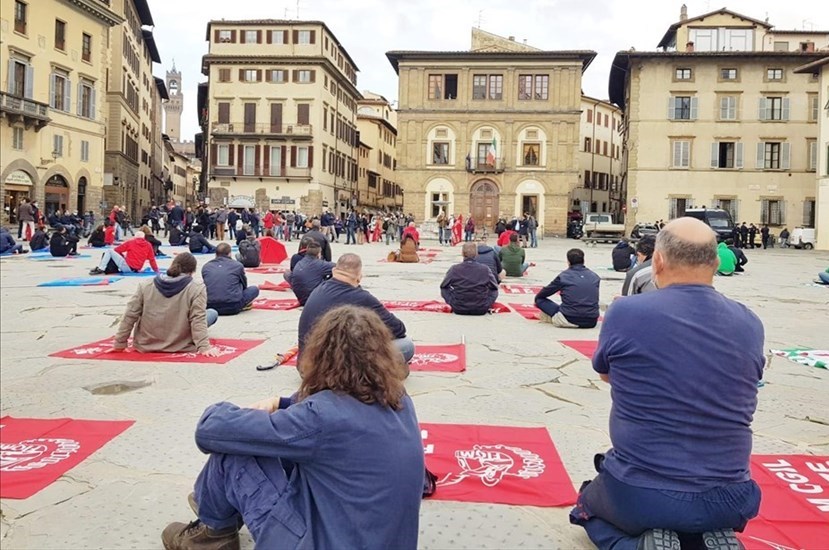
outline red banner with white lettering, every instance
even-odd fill
[[[477,425],[431,424],[422,423],[421,430],[427,467],[438,477],[436,493],[430,499],[440,500],[551,507],[573,505],[576,501],[577,494],[546,428],[531,428]]]
[[[755,455],[751,457],[751,476],[763,490],[759,516],[749,522],[744,532],[737,536],[748,550],[789,550],[829,548],[829,456],[787,455]]]
[[[0,418],[0,498],[25,499],[42,490],[132,425],[135,421],[115,421],[77,420],[68,418],[46,419],[17,418],[7,416]]]
[[[461,343],[452,345],[416,345],[415,354],[409,365],[412,372],[420,371],[441,372],[462,372],[466,370],[466,360],[465,345]]]

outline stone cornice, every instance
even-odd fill
[[[110,26],[116,26],[125,22],[125,19],[109,9],[101,0],[64,0],[65,3],[72,5],[90,14]]]

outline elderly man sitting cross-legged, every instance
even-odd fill
[[[450,267],[440,287],[442,296],[446,303],[451,306],[454,313],[461,315],[484,315],[488,313],[498,296],[499,285],[492,271],[485,265],[476,261],[478,253],[478,246],[472,242],[465,242],[462,247],[463,262]]]
[[[723,296],[713,288],[713,278],[719,266],[716,235],[707,225],[693,218],[678,218],[658,233],[652,265],[657,291],[617,301],[607,312],[592,366],[611,387],[610,437],[612,449],[593,460],[600,474],[582,488],[576,507],[570,513],[571,522],[583,526],[598,548],[619,550],[658,549],[700,548],[733,550],[740,547],[733,530],[742,530],[759,511],[760,489],[751,478],[749,463],[752,445],[751,423],[757,404],[757,387],[764,365],[764,329],[758,317],[744,306]]]

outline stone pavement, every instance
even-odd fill
[[[35,288],[39,282],[62,277],[85,276],[94,259],[46,262],[15,258],[0,263],[2,414],[21,417],[135,420],[136,424],[43,491],[26,500],[1,500],[0,546],[4,548],[160,548],[160,532],[168,522],[192,519],[185,499],[205,458],[193,445],[194,425],[205,407],[222,399],[245,405],[269,395],[290,395],[300,382],[295,369],[283,368],[261,373],[253,368],[294,344],[299,311],[251,311],[235,317],[224,317],[209,331],[213,338],[267,338],[267,342],[226,365],[120,363],[49,358],[50,353],[111,336],[127,301],[141,279],[128,278],[103,288]],[[434,344],[467,341],[467,371],[462,374],[412,373],[406,384],[422,422],[546,426],[575,485],[592,476],[592,455],[608,448],[609,389],[592,371],[589,361],[556,342],[561,339],[597,339],[600,328],[576,332],[528,321],[513,313],[476,318],[403,311],[398,313],[416,342]],[[829,347],[829,289],[808,284],[829,265],[828,253],[773,249],[748,251],[748,273],[715,281],[718,290],[750,306],[762,319],[766,329],[766,347]],[[422,506],[420,546],[424,548],[590,548],[582,530],[567,524],[567,509],[425,501]],[[776,357],[771,360],[755,420],[755,453],[829,454],[829,371],[804,367]],[[460,248],[443,250],[434,263],[425,265],[377,263],[390,249],[384,245],[347,246],[335,243],[334,255],[356,250],[364,258],[364,286],[381,299],[440,299],[438,284],[449,265],[460,260]],[[536,264],[523,284],[545,284],[566,266],[565,253],[577,241],[548,238],[527,253]],[[586,248],[587,264],[602,277],[601,299],[606,305],[620,290],[622,275],[609,270],[611,245]],[[280,282],[280,275],[250,275],[251,283]],[[501,295],[500,302],[531,302],[531,296]],[[243,535],[244,548],[253,546],[248,534]],[[115,385],[94,394],[90,388]],[[290,297],[267,292],[270,298]]]

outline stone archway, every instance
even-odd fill
[[[60,174],[54,174],[45,181],[44,215],[48,216],[57,211],[67,209],[69,204],[69,185],[65,177]]]
[[[470,211],[475,222],[476,227],[484,226],[492,230],[499,217],[499,188],[492,180],[486,179],[482,179],[473,184],[470,193]]]

